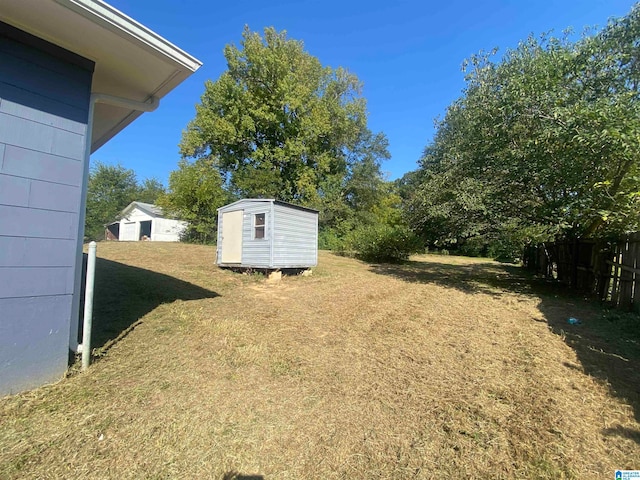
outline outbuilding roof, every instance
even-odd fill
[[[101,0],[1,0],[0,21],[6,23],[95,62],[92,93],[106,94],[139,102],[162,98],[200,67],[201,62],[152,31]],[[96,150],[143,113],[126,107],[100,103],[95,106],[91,148],[92,152]]]
[[[134,201],[124,208],[120,214],[120,218],[125,218],[135,207],[151,216],[158,217],[163,217],[163,210],[159,207],[153,204],[146,203],[142,202]]]
[[[275,199],[251,198],[242,199],[232,203],[219,208],[217,210],[228,209],[236,205],[248,202],[259,203],[271,203],[297,209],[314,213],[319,213],[319,211],[314,209],[290,203]]]

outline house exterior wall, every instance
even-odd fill
[[[318,214],[313,212],[275,204],[274,209],[274,225],[272,237],[273,246],[272,265],[276,268],[296,268],[317,266],[317,258]]]
[[[72,303],[78,234],[84,163],[85,139],[93,70],[93,63],[0,22],[0,63],[2,70],[0,77],[0,395],[9,394],[60,379],[67,367]]]
[[[222,238],[224,231],[223,213],[231,211],[243,210],[242,249],[242,267],[265,268],[303,268],[317,265],[317,213],[277,203],[271,200],[261,200],[249,199],[237,202],[219,209],[218,220],[217,264],[222,265]],[[255,239],[255,227],[254,223],[255,215],[261,213],[265,213],[265,234],[263,239]]]

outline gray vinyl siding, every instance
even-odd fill
[[[2,317],[0,324],[0,343],[2,347],[0,355],[0,395],[16,392],[35,387],[59,379],[66,369],[68,362],[68,350],[69,314],[71,307],[71,295],[54,295],[50,296],[35,296],[11,298],[0,298],[0,310]]]
[[[2,70],[0,77],[0,396],[60,379],[67,367],[72,298],[74,294],[74,283],[78,238],[85,140],[93,66],[90,62],[37,39],[29,40],[26,34],[12,36],[6,25],[0,24],[0,63]]]
[[[272,238],[273,244],[273,266],[277,268],[292,268],[313,266],[317,265],[317,214],[276,204],[274,208],[274,230]]]
[[[219,209],[218,218],[218,243],[217,258],[221,259],[222,238],[224,230],[223,213],[241,210],[243,211],[242,234],[242,255],[241,266],[245,267],[266,268],[270,268],[270,249],[269,234],[270,228],[269,224],[271,205],[268,200],[244,200]],[[266,223],[265,234],[265,238],[261,239],[255,239],[253,229],[253,216],[258,213],[266,213],[265,221]],[[222,264],[219,259],[218,264]]]
[[[223,218],[223,213],[243,210],[242,239],[242,254],[241,267],[266,268],[304,268],[317,265],[317,212],[289,206],[267,199],[245,199],[218,209],[218,237],[217,258],[221,259],[222,238],[224,229]],[[263,239],[254,239],[254,215],[265,212],[265,235]]]
[[[243,243],[242,254],[242,265],[252,267],[260,267],[267,268],[271,267],[270,252],[270,225],[271,210],[269,202],[247,202],[243,208],[244,209],[242,239]],[[254,239],[254,214],[265,213],[265,234],[263,239]]]

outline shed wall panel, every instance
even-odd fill
[[[32,180],[30,185],[29,202],[29,207],[41,209],[51,210],[74,213],[79,213],[79,204],[77,200],[80,196],[80,187],[59,184]]]
[[[11,206],[30,207],[45,210],[54,210],[73,213],[78,213],[79,207],[77,199],[80,194],[79,187],[33,180],[21,177],[0,174],[0,205]]]
[[[68,64],[61,67],[58,61],[47,61],[47,56],[35,54],[26,56],[17,54],[9,51],[16,43],[4,38],[0,50],[0,62],[3,66],[2,74],[2,82],[37,94],[75,107],[83,108],[90,93],[90,85],[86,86],[86,71],[79,67]]]
[[[276,203],[271,200],[248,199],[239,201],[219,209],[218,222],[218,264],[222,264],[221,259],[222,234],[224,230],[223,216],[226,212],[244,209],[243,234],[242,266],[264,268],[299,268],[317,265],[317,213],[315,212]],[[257,213],[265,213],[265,236],[261,239],[255,238],[255,231],[254,218]]]
[[[315,266],[317,262],[317,214],[276,204],[274,208],[273,259],[274,267],[286,268]]]
[[[34,37],[34,42],[25,41],[25,37],[30,36],[18,31],[20,39],[6,30],[16,29],[3,23],[2,33],[3,40],[0,44],[0,52],[22,61],[25,68],[17,71],[18,75],[15,79],[22,85],[20,81],[28,72],[27,68],[41,68],[61,76],[60,80],[75,83],[75,88],[83,90],[91,87],[86,84],[86,77],[87,69],[91,69],[92,62],[69,52],[59,52],[59,56],[52,50],[63,50],[58,47]],[[42,89],[30,88],[29,90],[45,95],[54,95],[50,89],[46,87]],[[85,108],[82,97],[78,97],[80,107]],[[75,60],[69,57],[76,57]]]
[[[83,160],[84,152],[84,136],[48,125],[21,118],[17,116],[0,113],[0,143],[18,146],[37,151],[79,160]]]
[[[271,267],[270,248],[270,230],[268,226],[270,222],[270,204],[267,202],[252,202],[246,204],[244,208],[243,229],[242,235],[243,239],[242,264],[247,266],[267,268]],[[265,213],[265,223],[266,225],[264,238],[260,239],[254,238],[254,216],[260,213]]]
[[[224,224],[223,217],[226,212],[233,211],[244,210],[242,229],[242,256],[241,265],[246,267],[269,268],[271,263],[269,234],[270,230],[268,227],[269,223],[270,202],[266,200],[243,200],[222,208],[219,210],[218,221],[218,234],[217,263],[222,265],[222,238],[224,234]],[[265,222],[267,226],[265,230],[265,238],[259,239],[254,238],[253,218],[256,213],[265,213]]]
[[[23,178],[4,175],[0,175],[0,205],[13,206],[19,206],[26,207],[29,203],[29,196],[30,180]]]
[[[78,239],[85,138],[92,73],[54,54],[0,35],[0,158],[0,292],[0,395],[59,379],[67,367],[71,322]]]
[[[86,111],[81,109],[57,102],[45,97],[39,97],[33,98],[33,94],[28,98],[28,92],[6,84],[3,88],[5,92],[5,96],[10,95],[13,100],[0,97],[0,112],[14,116],[18,116],[35,122],[57,127],[77,134],[84,135],[86,131]],[[62,108],[62,114],[49,113],[49,111],[55,111]],[[30,107],[25,105],[27,102],[36,106]],[[73,118],[81,118],[85,117],[80,121],[73,120]]]

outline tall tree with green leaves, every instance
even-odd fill
[[[521,231],[521,240],[552,238],[556,236],[603,236],[637,230],[640,226],[640,107],[638,95],[640,72],[637,62],[640,53],[637,40],[640,36],[640,6],[636,5],[627,17],[611,21],[601,32],[575,42],[551,37],[529,38],[496,62],[487,54],[475,55],[467,64],[467,86],[462,97],[450,106],[421,162],[421,183],[407,204],[412,223],[432,238],[447,241],[480,235],[499,236],[503,232]]]
[[[177,169],[170,174],[168,191],[155,202],[168,213],[190,223],[185,236],[187,239],[202,242],[214,241],[217,221],[217,209],[225,204],[231,199],[229,195],[223,188],[223,179],[212,161],[206,158],[201,158],[192,162],[182,159]]]
[[[148,178],[143,181],[138,188],[138,192],[136,200],[142,202],[151,204],[155,204],[159,197],[165,194],[165,188],[163,184],[156,178]]]
[[[207,159],[223,174],[227,188],[237,196],[258,197],[272,197],[311,206],[320,205],[323,196],[331,196],[341,187],[348,168],[348,153],[358,140],[366,126],[365,100],[360,96],[361,85],[356,76],[341,68],[335,69],[322,66],[318,59],[306,52],[302,42],[287,38],[286,32],[278,32],[272,28],[265,28],[264,36],[245,28],[240,46],[226,45],[224,52],[228,68],[216,82],[207,81],[194,119],[189,123],[180,143],[180,151],[184,158]]]

